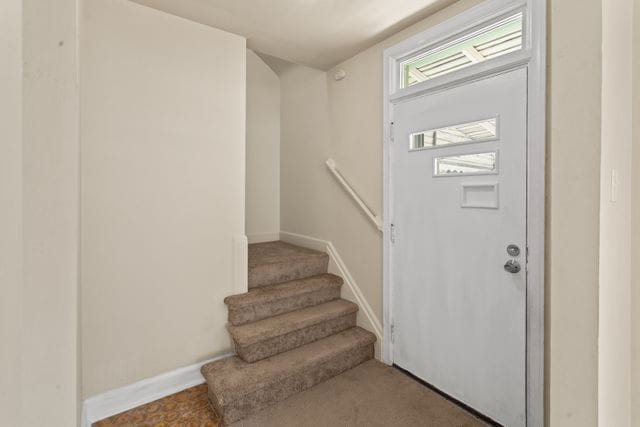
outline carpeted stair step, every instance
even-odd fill
[[[237,355],[246,362],[252,363],[287,351],[326,337],[356,326],[357,304],[341,299],[328,302],[240,326],[229,326],[229,331],[233,339]]]
[[[361,328],[355,327],[342,332],[255,363],[247,363],[236,356],[227,358],[204,365],[201,370],[209,386],[209,400],[225,425],[236,421],[246,416],[348,370],[373,357],[375,336]]]
[[[298,280],[256,288],[246,293],[227,297],[224,301],[228,309],[228,319],[231,325],[237,326],[282,314],[340,298],[340,289],[344,279],[332,274],[326,273],[320,275]]]
[[[297,246],[280,241],[250,244],[248,248],[248,285],[249,289],[315,276],[327,272],[329,258],[326,253]]]

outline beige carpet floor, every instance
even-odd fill
[[[372,360],[258,413],[234,424],[233,427],[316,427],[337,426],[354,427],[367,426],[404,427],[419,426],[450,427],[484,426],[487,425],[466,411],[399,371]],[[220,427],[218,419],[207,401],[207,385],[203,384],[95,423],[95,427]]]
[[[468,412],[401,372],[376,361],[372,360],[275,405],[259,413],[232,424],[233,427],[273,427],[302,426],[308,427],[343,426],[427,426],[448,427],[487,426]]]

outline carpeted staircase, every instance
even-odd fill
[[[249,292],[224,298],[228,309],[228,328],[234,343],[237,355],[207,364],[201,368],[209,388],[209,400],[224,424],[232,423],[250,414],[337,375],[373,357],[375,335],[356,326],[357,305],[340,298],[341,278],[327,273],[328,254],[277,241],[249,245]]]

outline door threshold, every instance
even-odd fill
[[[503,425],[483,414],[459,400],[455,398],[443,391],[418,377],[401,367],[395,364],[391,365],[396,369],[437,394],[465,410],[482,421],[487,423],[492,426],[499,427],[504,427]]]

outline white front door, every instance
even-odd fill
[[[391,265],[393,286],[392,311],[394,332],[393,353],[394,363],[477,411],[506,426],[524,426],[526,422],[526,281],[527,71],[523,68],[468,83],[437,93],[400,102],[393,107],[394,135],[391,151],[391,221],[394,226]]]

